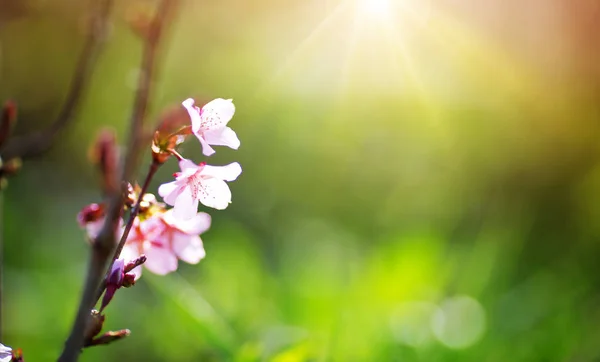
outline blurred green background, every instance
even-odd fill
[[[160,278],[147,272],[134,288],[122,290],[107,309],[107,329],[131,328],[132,334],[126,341],[84,351],[82,361],[600,361],[600,108],[599,3],[592,1],[390,0],[184,1],[163,45],[150,111],[153,123],[162,110],[192,96],[202,99],[233,98],[238,111],[230,124],[243,142],[238,152],[220,147],[211,164],[242,163],[242,177],[230,184],[234,202],[224,211],[208,210],[213,217],[213,227],[202,236],[208,256],[198,266],[181,263],[178,272]],[[72,324],[83,281],[88,249],[75,216],[84,205],[100,200],[97,175],[88,158],[88,148],[100,129],[111,126],[125,140],[140,54],[140,42],[128,27],[129,18],[154,5],[154,1],[119,1],[110,20],[110,34],[76,119],[46,156],[26,162],[3,195],[4,281],[3,344],[24,349],[27,362],[55,360]],[[1,0],[0,5],[0,100],[14,99],[19,105],[18,135],[46,127],[60,109],[85,34],[88,1]],[[170,178],[177,165],[169,161],[152,184],[152,190]],[[190,140],[180,150],[186,157],[202,160],[198,143]],[[150,159],[146,152],[140,178]]]

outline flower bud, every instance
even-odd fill
[[[124,274],[124,263],[123,259],[118,259],[114,261],[114,262],[110,273],[106,281],[106,289],[102,301],[100,311],[101,313],[104,309],[110,302],[113,299],[114,295],[119,288],[123,286]]]
[[[15,103],[11,101],[7,101],[4,105],[2,111],[2,115],[0,121],[0,148],[4,144],[7,139],[16,120],[17,114],[17,108]]]
[[[179,106],[168,108],[160,117],[160,121],[153,138],[152,149],[152,154],[154,162],[161,164],[165,162],[171,155],[171,151],[175,150],[175,148],[185,140],[186,136],[192,133],[189,123],[189,117],[186,110]]]
[[[101,332],[105,320],[105,316],[101,314],[96,309],[92,310],[91,309],[90,318],[84,334],[86,340],[90,340],[96,336]]]
[[[105,192],[109,194],[113,193],[117,187],[118,152],[116,142],[116,138],[114,132],[108,130],[104,130],[99,135],[97,139],[91,155],[93,161],[99,166],[102,177],[102,185]]]
[[[131,1],[127,2],[128,6],[125,10],[125,19],[127,23],[133,32],[137,35],[144,39],[148,38],[150,28],[154,15],[154,8],[148,5],[148,3],[143,1]]]
[[[17,350],[12,350],[12,359],[9,361],[14,362],[24,362],[23,354],[21,349],[19,348],[15,349]]]
[[[85,227],[87,224],[101,220],[105,215],[105,209],[104,204],[98,204],[94,203],[84,207],[77,215],[77,220],[81,227]]]
[[[124,329],[125,330],[114,331],[110,331],[105,333],[99,337],[94,339],[88,343],[85,344],[85,346],[105,345],[124,338],[130,335],[130,330]]]
[[[135,278],[136,278],[135,274],[125,274],[124,277],[122,285],[124,288],[128,288],[134,285],[135,285]]]
[[[130,262],[125,265],[124,270],[125,273],[129,273],[131,271],[135,268],[141,265],[146,262],[147,258],[143,253],[142,255]]]

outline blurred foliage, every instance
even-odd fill
[[[160,56],[161,65],[151,108],[153,122],[163,109],[193,95],[199,99],[233,98],[238,110],[231,124],[243,142],[239,151],[220,148],[210,162],[217,165],[239,160],[245,172],[231,185],[234,201],[226,211],[211,211],[214,226],[203,237],[208,257],[196,266],[181,264],[179,272],[160,278],[147,272],[135,288],[120,291],[108,310],[107,329],[131,328],[133,334],[125,341],[85,351],[82,361],[172,361],[592,361],[600,359],[600,277],[597,258],[600,252],[600,178],[598,76],[588,67],[596,49],[567,37],[571,28],[554,29],[557,23],[536,23],[536,15],[521,23],[510,16],[518,12],[537,15],[544,2],[525,9],[506,1],[507,12],[484,11],[472,1],[432,1],[425,21],[412,22],[399,8],[378,19],[336,1],[187,1],[183,5]],[[153,1],[118,2],[103,53],[78,117],[47,156],[26,162],[20,175],[12,179],[3,199],[4,277],[4,344],[23,348],[28,361],[52,360],[57,357],[73,320],[88,250],[74,216],[83,205],[99,200],[98,179],[87,157],[88,147],[101,127],[113,127],[124,140],[139,61],[140,43],[126,25],[131,14],[153,5]],[[45,127],[59,109],[83,38],[87,2],[31,0],[20,2],[0,1],[0,99],[15,99],[21,108],[17,134]],[[176,166],[172,161],[162,169],[151,189],[169,179]],[[191,141],[182,146],[183,155],[199,160],[200,147]],[[579,22],[573,13],[563,13],[570,25]],[[540,36],[551,27],[562,37]]]

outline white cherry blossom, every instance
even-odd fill
[[[231,202],[231,192],[226,181],[234,181],[242,172],[241,166],[236,162],[230,164],[225,166],[211,166],[204,163],[197,165],[191,161],[183,158],[179,163],[181,172],[177,173],[175,181],[163,184],[159,187],[158,192],[163,198],[166,203],[174,207],[174,217],[184,220],[190,219],[196,215],[199,202],[206,206],[220,210],[225,209]]]
[[[228,122],[231,120],[235,112],[235,107],[231,99],[227,100],[221,98],[215,99],[200,108],[194,105],[195,101],[190,98],[181,103],[187,110],[190,116],[192,125],[192,130],[201,143],[204,156],[209,156],[215,153],[214,149],[209,145],[226,146],[235,149],[239,148],[240,142],[236,134],[231,128],[227,127]]]

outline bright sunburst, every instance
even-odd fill
[[[360,12],[362,12],[370,16],[379,17],[385,17],[390,13],[391,9],[390,4],[390,0],[357,0],[357,6]]]
[[[347,93],[386,94],[419,98],[433,112],[441,97],[461,97],[456,81],[463,86],[487,86],[489,81],[481,85],[481,72],[494,69],[494,75],[504,87],[520,87],[533,82],[517,80],[526,78],[527,71],[509,58],[503,57],[504,51],[482,34],[443,9],[432,5],[431,0],[343,0],[321,13],[320,21],[316,25],[274,69],[271,78],[266,80],[259,92],[284,86],[299,89],[303,92],[342,96]]]

